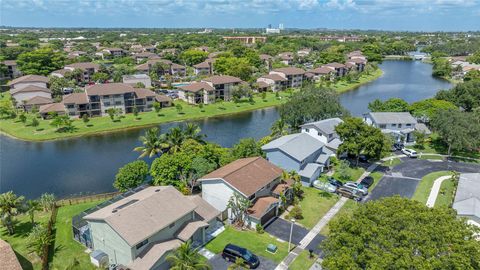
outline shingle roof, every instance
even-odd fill
[[[310,179],[315,173],[318,169],[322,167],[322,165],[315,163],[308,163],[303,169],[298,172],[299,175]]]
[[[195,211],[204,221],[209,222],[215,218],[220,215],[220,211],[217,210],[211,205],[203,199],[198,195],[194,195],[196,196],[188,196],[186,197],[197,205],[197,207]]]
[[[39,111],[41,113],[58,112],[65,112],[65,108],[63,103],[50,103],[52,104],[48,104],[40,106]]]
[[[192,66],[195,68],[210,68],[210,66],[209,62],[205,61],[200,63]]]
[[[26,105],[40,105],[49,104],[53,102],[54,101],[50,98],[48,98],[40,96],[36,96],[26,101]]]
[[[452,207],[456,210],[458,215],[469,216],[474,216],[480,219],[480,173],[462,173],[459,180],[453,205]]]
[[[340,63],[334,62],[333,63],[329,63],[323,66],[327,66],[337,68],[341,68],[345,67],[345,65]]]
[[[288,80],[283,77],[277,74],[268,74],[266,75],[260,76],[263,78],[270,79],[274,81],[286,81]]]
[[[63,69],[58,69],[60,70],[56,70],[50,73],[53,74],[61,74],[59,75],[66,76],[64,75],[68,72],[71,72],[71,70]]]
[[[325,67],[320,67],[307,71],[312,73],[315,74],[328,74],[333,72],[332,69]]]
[[[2,62],[4,63],[3,64],[7,66],[16,66],[17,64],[15,60],[6,60]]]
[[[66,104],[85,104],[89,103],[89,101],[86,93],[74,93],[67,95],[63,96],[63,103]]]
[[[199,180],[206,181],[214,179],[223,179],[223,180],[248,197],[269,183],[281,176],[283,170],[261,157],[250,157],[236,160],[204,176]]]
[[[179,247],[183,242],[177,239],[168,241],[162,242],[154,242],[149,244],[137,257],[132,263],[128,265],[128,269],[137,270],[144,270],[151,269],[158,261],[166,253]]]
[[[330,119],[326,119],[315,122],[307,123],[300,126],[303,127],[313,127],[320,131],[321,131],[326,134],[331,134],[335,133],[335,127],[339,124],[344,122],[339,118],[328,118]]]
[[[256,83],[258,88],[268,88],[270,85],[263,81],[260,81]]]
[[[26,75],[21,77],[20,77],[13,80],[8,83],[7,85],[10,86],[17,83],[34,82],[41,82],[48,83],[49,79],[47,77],[38,75]]]
[[[134,88],[131,85],[123,83],[109,83],[105,84],[97,84],[90,86],[86,87],[86,91],[88,95],[104,95],[121,94],[134,92]]]
[[[249,215],[259,219],[262,217],[272,204],[277,202],[280,201],[276,198],[272,197],[268,196],[270,197],[264,197],[258,198],[255,202],[248,210]]]
[[[155,97],[156,101],[159,102],[171,102],[172,100],[171,98],[163,94],[157,94]]]
[[[187,85],[177,87],[181,90],[187,91],[190,92],[198,92],[202,90],[211,91],[216,90],[212,86],[205,82],[194,82],[194,83]]]
[[[134,88],[135,96],[136,94],[137,98],[141,98],[141,99],[149,97],[154,97],[156,96],[155,92],[148,89],[142,88]]]
[[[51,95],[51,90],[50,90],[47,88],[41,87],[34,85],[28,85],[28,86],[18,89],[15,88],[10,90],[11,95],[14,95],[18,93],[35,92],[41,92],[50,93]]]
[[[0,269],[11,270],[22,270],[22,268],[17,258],[15,253],[11,247],[10,244],[1,239],[0,240]]]
[[[69,67],[71,68],[84,70],[87,69],[93,69],[98,70],[100,67],[100,65],[92,62],[80,62],[78,63],[73,63],[65,66],[65,67]]]
[[[400,124],[412,123],[414,124],[418,122],[412,116],[409,112],[370,112],[369,114],[370,116],[376,124],[387,124],[391,123]]]
[[[190,222],[188,223],[182,228],[177,233],[176,237],[181,240],[185,242],[189,240],[197,230],[201,228],[207,227],[210,225],[204,221],[193,221],[195,222]]]
[[[314,138],[310,135],[306,133],[295,133],[297,134],[292,134],[281,137],[263,146],[262,145],[262,150],[271,150],[278,149],[283,152],[300,162],[304,160],[311,155],[324,146],[324,143]]]
[[[282,68],[275,69],[272,71],[283,73],[287,75],[301,75],[305,73],[305,71],[303,69],[295,67],[286,67]]]
[[[215,85],[218,84],[237,83],[241,82],[243,81],[239,78],[233,76],[223,75],[216,75],[202,80],[205,81],[210,82]]]

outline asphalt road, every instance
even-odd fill
[[[228,262],[224,259],[222,257],[219,253],[209,260],[209,262],[214,270],[227,270],[228,266],[232,264],[231,262]],[[257,269],[258,270],[271,270],[276,268],[277,264],[274,262],[263,257],[259,256],[260,263]]]

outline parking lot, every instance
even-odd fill
[[[227,270],[228,266],[232,264],[231,262],[228,262],[224,259],[222,257],[219,253],[209,260],[209,262],[214,270]],[[276,268],[277,264],[274,262],[265,258],[259,256],[260,264],[258,268],[255,269],[262,270],[271,270]]]

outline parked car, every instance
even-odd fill
[[[313,182],[313,187],[314,187],[321,190],[329,192],[335,192],[337,188],[336,186],[329,183],[330,182],[326,182],[319,180],[317,180]]]
[[[416,151],[412,149],[404,148],[400,151],[402,151],[402,153],[411,158],[416,158],[418,156]]]
[[[248,266],[252,269],[256,268],[259,266],[260,262],[258,256],[252,253],[248,250],[242,247],[231,244],[227,244],[224,249],[222,253],[222,257],[226,260],[228,261],[235,262],[237,258],[242,258]]]
[[[329,183],[333,185],[338,188],[339,187],[343,186],[343,183],[341,181],[334,179],[336,178],[331,177],[329,178],[328,179]]]
[[[374,181],[373,177],[369,176],[367,176],[361,180],[360,184],[367,188],[368,189],[374,182]]]
[[[394,143],[393,146],[395,150],[400,150],[400,152],[403,148],[404,150],[404,144],[402,143],[396,142],[398,143]]]
[[[364,196],[368,195],[368,188],[364,186],[361,184],[354,182],[348,182],[344,184],[343,187],[348,188],[354,190],[355,190],[360,193]]]
[[[368,159],[366,155],[359,155],[359,162],[366,163],[368,162]]]
[[[363,196],[358,192],[355,190],[350,189],[345,187],[341,187],[336,190],[336,193],[344,197],[355,200],[356,201],[361,201]]]

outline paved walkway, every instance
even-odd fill
[[[443,183],[444,180],[450,179],[452,176],[448,175],[446,176],[442,176],[436,179],[434,182],[428,198],[426,204],[429,207],[434,207],[436,199],[440,190],[442,182]]]

